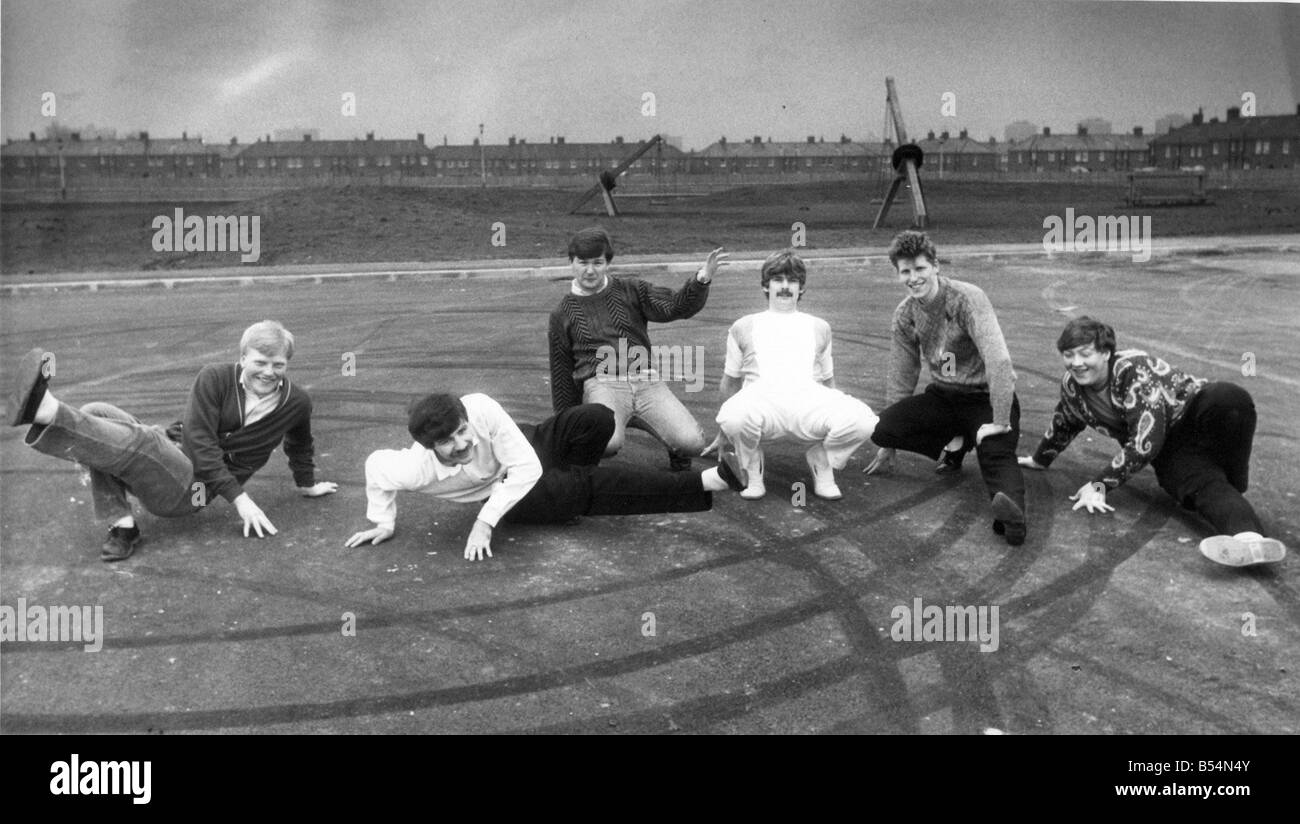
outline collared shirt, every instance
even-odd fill
[[[415,491],[458,502],[472,502],[487,499],[477,517],[494,528],[502,516],[530,491],[542,474],[541,463],[533,448],[515,423],[498,403],[487,395],[476,393],[462,397],[474,441],[470,461],[465,465],[447,466],[439,462],[433,450],[416,443],[402,450],[385,449],[373,452],[366,461],[367,518],[378,525],[394,528],[396,517],[397,491]]]
[[[283,393],[283,380],[278,384],[275,390],[263,396],[259,396],[250,391],[243,382],[242,373],[239,380],[244,391],[244,425],[248,426],[268,416],[278,407]]]

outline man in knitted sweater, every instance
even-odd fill
[[[219,495],[234,505],[243,523],[245,538],[254,530],[259,537],[278,531],[242,486],[282,442],[299,492],[309,498],[336,492],[336,483],[315,481],[310,397],[286,377],[287,363],[293,353],[293,335],[273,320],[250,325],[241,338],[239,363],[204,366],[194,382],[183,419],[167,429],[145,424],[119,408],[106,403],[90,403],[79,409],[57,400],[48,390],[48,379],[53,376],[53,355],[38,348],[23,356],[9,396],[9,423],[15,426],[31,424],[24,441],[38,451],[85,466],[90,472],[96,514],[110,522],[110,532],[101,549],[101,560],[111,562],[131,557],[141,540],[127,495],[134,495],[146,510],[163,518],[192,514]]]
[[[940,471],[957,471],[965,453],[974,448],[992,505],[994,530],[1012,546],[1023,544],[1026,534],[1024,479],[1016,457],[1020,410],[1014,391],[1015,372],[997,318],[985,293],[974,285],[941,276],[935,247],[924,232],[905,231],[894,237],[888,255],[908,295],[894,311],[886,405],[871,439],[881,448],[866,471],[872,473],[893,467],[894,450],[900,448],[940,460]],[[931,380],[922,394],[914,395],[923,359],[929,368]]]
[[[703,266],[676,292],[633,277],[616,277],[609,272],[614,252],[608,234],[598,226],[575,233],[567,248],[573,275],[569,292],[551,314],[548,334],[553,408],[556,413],[583,403],[600,403],[615,413],[615,430],[607,445],[606,456],[614,456],[623,446],[628,425],[646,430],[668,447],[671,469],[689,469],[691,455],[699,454],[705,443],[701,427],[666,384],[677,376],[654,371],[647,322],[665,322],[692,317],[703,308],[709,293],[709,285],[719,268],[727,263],[721,248],[712,251]],[[618,353],[637,352],[641,357],[627,358],[628,363],[612,363]]]
[[[1200,550],[1209,559],[1233,567],[1281,561],[1286,549],[1279,540],[1264,537],[1260,520],[1245,496],[1257,411],[1247,391],[1229,382],[1208,382],[1178,370],[1161,359],[1137,350],[1117,350],[1114,329],[1087,316],[1070,320],[1056,343],[1067,368],[1050,426],[1032,457],[1020,458],[1021,466],[1045,471],[1079,432],[1090,426],[1119,442],[1123,449],[1072,496],[1075,511],[1083,507],[1088,513],[1113,511],[1105,496],[1150,462],[1160,486],[1180,504],[1204,517],[1218,534],[1201,541]]]

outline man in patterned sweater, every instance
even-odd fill
[[[704,445],[703,429],[665,383],[675,377],[654,371],[647,321],[665,322],[692,317],[706,305],[710,283],[727,256],[720,248],[711,252],[703,266],[676,292],[633,277],[615,277],[609,271],[613,255],[612,242],[603,228],[593,227],[574,234],[568,250],[573,276],[569,292],[551,314],[548,334],[553,406],[556,413],[583,403],[599,403],[615,413],[615,430],[607,445],[606,456],[614,455],[623,447],[628,425],[647,430],[668,447],[671,469],[689,469],[691,456],[699,453]],[[627,358],[628,364],[608,362],[622,352],[637,352],[641,357]]]
[[[1089,513],[1113,511],[1105,496],[1150,462],[1161,487],[1186,509],[1197,511],[1219,533],[1200,542],[1201,554],[1221,564],[1240,566],[1281,561],[1286,550],[1280,541],[1263,537],[1259,517],[1242,495],[1247,488],[1256,413],[1250,394],[1230,382],[1206,382],[1174,368],[1161,359],[1136,350],[1117,351],[1114,329],[1086,315],[1069,322],[1056,343],[1067,367],[1052,422],[1033,456],[1019,459],[1022,466],[1044,471],[1081,431],[1090,426],[1121,443],[1122,450],[1072,496],[1075,511],[1084,507]]]
[[[192,514],[219,495],[234,505],[242,521],[246,538],[252,529],[260,537],[277,530],[242,486],[282,442],[299,493],[308,498],[336,492],[337,483],[315,481],[314,448],[310,425],[312,406],[307,392],[290,382],[285,373],[294,349],[293,335],[276,321],[263,321],[247,328],[240,341],[240,362],[206,366],[199,372],[190,394],[183,420],[166,429],[145,424],[116,406],[94,402],[78,408],[57,400],[47,389],[48,379],[53,376],[53,356],[38,348],[30,350],[22,360],[9,396],[9,423],[14,426],[31,424],[24,441],[38,451],[83,465],[90,470],[96,514],[110,521],[110,532],[101,549],[101,560],[108,562],[129,558],[141,541],[127,494],[135,496],[147,511],[164,518]]]
[[[894,237],[888,255],[908,295],[894,311],[886,405],[871,439],[881,448],[866,470],[869,474],[893,467],[894,450],[900,448],[940,460],[939,471],[956,471],[965,453],[973,447],[992,503],[993,529],[1015,547],[1026,538],[1025,485],[1016,455],[1020,413],[1011,358],[991,304],[983,291],[974,285],[940,276],[935,246],[923,232],[905,231]],[[931,380],[922,394],[914,395],[923,359],[928,366]]]

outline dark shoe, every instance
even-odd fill
[[[960,473],[962,469],[962,465],[965,455],[970,451],[964,447],[955,451],[946,450],[942,451],[934,470],[936,474],[951,474]]]
[[[719,475],[733,491],[740,492],[745,490],[748,485],[748,472],[741,466],[738,458],[734,452],[722,451],[719,457],[720,462],[718,468]]]
[[[141,541],[140,530],[134,526],[129,528],[117,527],[111,528],[108,536],[101,547],[101,561],[112,562],[128,559],[133,554]]]
[[[35,348],[24,354],[19,363],[7,397],[9,425],[16,426],[33,423],[34,417],[44,395],[48,379],[45,373],[45,364],[49,357],[45,351],[39,348]]]
[[[1027,532],[1023,510],[1017,505],[1004,492],[997,492],[992,501],[992,507],[995,520],[993,526],[995,533],[1003,535],[1009,545],[1018,546],[1024,543]]]
[[[691,470],[692,466],[690,455],[673,452],[669,452],[669,467],[670,471],[678,472]]]

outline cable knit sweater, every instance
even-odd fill
[[[611,276],[605,290],[590,296],[567,294],[551,314],[548,337],[549,341],[553,407],[556,413],[582,403],[582,383],[596,373],[598,365],[597,350],[606,345],[619,352],[619,338],[626,338],[628,347],[641,346],[648,352],[651,346],[647,328],[647,321],[665,322],[692,317],[704,307],[709,291],[709,284],[701,284],[693,273],[683,287],[675,292],[667,288],[653,285],[634,277],[623,278]]]
[[[924,357],[934,383],[959,391],[989,391],[994,424],[1009,425],[1015,377],[1009,352],[992,306],[984,292],[975,285],[939,276],[937,294],[925,304],[909,296],[898,305],[893,316],[891,358],[887,388],[886,406],[913,394],[919,380],[921,362]]]

